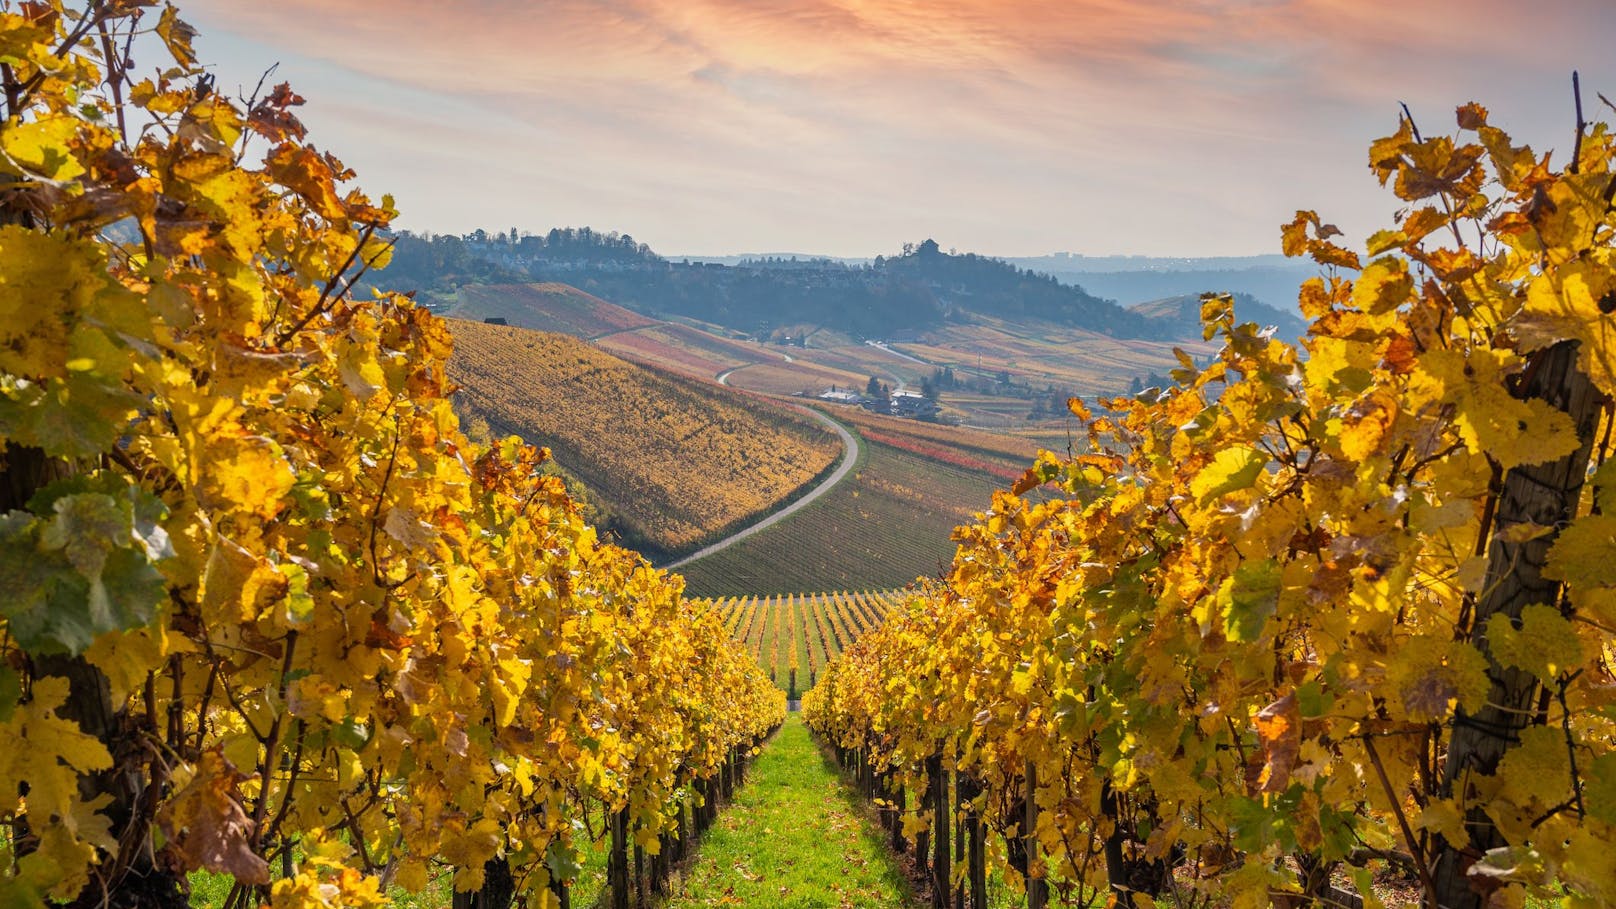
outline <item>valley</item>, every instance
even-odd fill
[[[428,302],[453,318],[461,406],[476,426],[546,445],[608,536],[680,571],[694,596],[795,594],[835,587],[890,589],[938,575],[953,555],[952,529],[989,506],[993,493],[1018,479],[1041,449],[1071,450],[1080,432],[1065,403],[1069,397],[1105,398],[1160,384],[1166,374],[1215,350],[1198,333],[1199,300],[1173,297],[1124,309],[1009,265],[924,244],[872,265],[774,260],[729,265],[672,263],[610,234],[553,231],[545,237],[404,239],[400,249],[454,250],[514,279],[520,274],[577,281],[435,282]],[[901,323],[888,311],[885,335],[868,337],[869,316],[851,317],[835,301],[838,288],[876,286],[878,276],[891,293],[932,300]],[[889,416],[888,396],[904,394],[936,415],[926,420]],[[1236,305],[1289,327],[1286,317],[1248,297]],[[729,300],[722,308],[693,302],[698,288]]]

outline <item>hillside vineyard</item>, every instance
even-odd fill
[[[688,551],[777,504],[832,467],[842,448],[835,437],[806,417],[771,402],[741,399],[739,393],[626,362],[573,337],[512,327],[455,320],[449,322],[457,349],[448,371],[459,388],[459,405],[500,434],[514,434],[549,448],[565,469],[579,478],[613,517],[614,529],[642,551],[658,556]]]

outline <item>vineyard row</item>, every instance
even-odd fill
[[[716,610],[728,632],[754,657],[770,679],[793,699],[813,686],[826,665],[863,634],[880,623],[896,603],[902,602],[903,591],[885,590],[733,597],[694,601]]]

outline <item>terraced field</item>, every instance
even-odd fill
[[[836,388],[864,391],[869,376],[823,366],[799,357],[795,362],[766,362],[745,366],[735,371],[728,379],[728,383],[734,386],[766,394],[814,396],[827,389]]]
[[[918,577],[936,577],[951,561],[955,547],[950,538],[953,528],[990,504],[993,491],[1008,486],[1008,481],[978,468],[959,466],[867,438],[863,458],[853,476],[788,520],[680,569],[694,596],[788,593],[821,590],[826,587],[887,588],[906,586]]]
[[[827,410],[833,417],[853,425],[867,441],[886,445],[945,464],[981,472],[1004,481],[1012,481],[1020,477],[1037,456],[1038,444],[1030,439],[1019,436],[977,430],[969,427],[929,423],[877,414],[855,407],[836,407]]]
[[[1133,377],[1155,372],[1164,374],[1178,365],[1172,350],[1178,346],[1196,355],[1211,348],[1200,343],[1123,340],[1063,326],[1014,324],[982,316],[966,326],[951,324],[930,332],[917,342],[892,343],[891,349],[914,356],[937,366],[951,366],[958,375],[990,378],[1002,372],[1037,389],[1051,385],[1085,395],[1111,395],[1124,393]]]
[[[784,351],[751,342],[722,338],[691,326],[674,323],[658,323],[649,326],[600,338],[599,347],[616,355],[645,364],[703,379],[709,379],[728,368],[747,363],[784,362]]]
[[[811,417],[770,401],[697,380],[648,369],[611,356],[570,336],[452,319],[456,348],[449,375],[461,386],[456,403],[473,421],[484,420],[495,435],[515,434],[534,444],[549,446],[562,467],[584,483],[623,542],[657,559],[692,551],[803,494],[842,457],[841,440]]]
[[[611,333],[659,324],[655,320],[608,302],[569,285],[552,282],[520,285],[466,285],[457,289],[455,303],[449,313],[453,317],[475,321],[491,318],[505,318],[509,325],[536,330],[557,332],[587,339]]]
[[[901,590],[839,591],[841,592],[721,597],[702,601],[719,612],[732,636],[745,644],[771,678],[788,694],[799,694],[813,686],[821,669],[860,635],[881,623],[889,610],[902,603],[906,593]]]

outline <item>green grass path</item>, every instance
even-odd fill
[[[881,838],[881,830],[860,811],[858,796],[845,785],[833,763],[823,757],[796,713],[752,764],[748,780],[703,839],[697,855],[666,905],[670,909],[717,906],[801,909],[910,909],[909,886]]]

